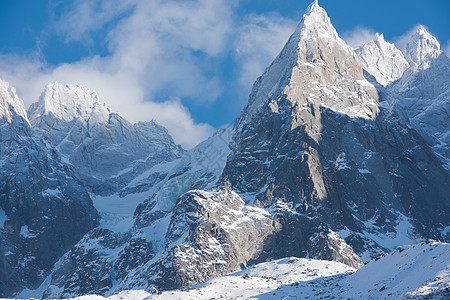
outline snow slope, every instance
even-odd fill
[[[97,226],[99,217],[86,190],[73,173],[47,145],[33,135],[23,102],[18,96],[14,88],[4,81],[0,80],[0,258],[0,296],[12,295],[24,289],[36,287],[51,271],[55,262],[88,231]]]
[[[418,25],[414,30],[410,32],[394,45],[385,41],[382,34],[377,36],[374,40],[355,50],[357,54],[369,80],[375,81],[383,100],[380,104],[394,114],[398,115],[403,123],[418,131],[428,144],[447,170],[450,170],[450,152],[449,148],[450,140],[450,123],[448,119],[450,108],[450,61],[440,48],[439,41],[422,25]]]
[[[124,291],[108,298],[92,295],[74,298],[78,300],[125,299],[306,299],[338,298],[345,299],[410,299],[428,297],[435,299],[448,299],[450,295],[450,244],[430,241],[415,245],[400,247],[392,253],[378,259],[374,260],[358,271],[346,265],[332,261],[325,261],[310,259],[302,259],[291,257],[258,264],[248,269],[192,286],[182,290],[168,291],[158,294],[156,290],[151,293],[141,290]]]

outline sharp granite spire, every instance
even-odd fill
[[[281,99],[288,99],[292,104],[301,106],[313,103],[319,107],[326,107],[353,117],[374,118],[378,111],[378,95],[374,87],[365,81],[361,65],[355,51],[341,39],[332,24],[325,10],[315,1],[307,9],[296,29],[278,56],[255,84],[247,106],[236,124],[243,124],[250,120],[260,110],[271,102],[277,102]],[[333,87],[328,94],[320,93],[326,87]],[[364,97],[357,98],[358,92]]]
[[[19,98],[14,87],[13,87],[7,82],[0,79],[0,120],[5,118],[8,123],[11,123],[13,120],[15,115],[20,116],[27,123],[29,123],[23,101]]]
[[[35,125],[41,122],[46,115],[51,114],[57,119],[65,122],[69,122],[75,119],[82,119],[87,120],[94,114],[104,116],[104,121],[107,122],[109,113],[109,110],[104,103],[100,102],[98,95],[89,89],[80,85],[64,85],[58,82],[52,82],[47,84],[37,103],[32,104],[28,111],[31,123]]]
[[[384,86],[386,86],[398,79],[401,78],[406,69],[408,69],[409,65],[402,53],[395,45],[390,43],[385,40],[383,34],[378,34],[377,32],[375,39],[368,43],[364,44],[356,50],[364,69],[375,78],[377,82]]]
[[[401,40],[401,49],[407,61],[412,65],[414,65],[421,69],[425,69],[429,67],[430,63],[442,53],[438,40],[422,25],[418,25],[415,29],[409,33],[406,37]]]
[[[65,298],[90,294],[109,296],[120,291],[138,288],[157,291],[187,287],[271,259],[294,257],[339,261],[354,268],[399,246],[429,239],[450,241],[449,218],[450,176],[431,150],[445,158],[450,157],[448,112],[450,60],[441,54],[425,69],[409,66],[402,53],[380,35],[367,45],[366,66],[360,62],[356,52],[339,37],[324,9],[315,0],[308,8],[283,50],[255,83],[248,104],[231,128],[223,128],[212,137],[187,153],[175,144],[165,129],[153,122],[132,124],[103,106],[95,93],[81,87],[50,84],[37,104],[30,111],[30,129],[13,114],[11,126],[2,115],[2,103],[11,103],[17,96],[0,83],[0,151],[0,279],[0,295],[21,298]],[[438,45],[423,26],[407,40],[409,59],[418,63],[440,53]],[[380,82],[388,82],[385,88],[365,80],[362,65]],[[100,226],[92,230],[99,216],[92,203],[103,218]],[[379,106],[378,91],[383,97]],[[23,135],[19,129],[26,127]]]

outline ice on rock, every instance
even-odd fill
[[[23,101],[19,98],[14,87],[13,87],[7,82],[0,79],[0,120],[5,118],[8,123],[11,123],[15,114],[19,116],[28,123],[29,123]]]
[[[171,179],[164,185],[162,189],[157,195],[157,202],[160,209],[164,211],[169,212],[173,209],[179,196],[189,191],[196,179],[195,175],[191,173],[187,173],[176,177]]]
[[[245,287],[232,294],[205,293],[205,298],[242,296],[242,289],[248,296],[281,298],[292,296],[316,298],[338,295],[347,291],[335,283],[342,283],[344,273],[397,246],[427,238],[441,239],[447,235],[449,177],[422,137],[412,127],[427,123],[436,127],[422,126],[436,139],[449,126],[445,111],[448,100],[448,58],[441,54],[424,70],[411,65],[402,53],[380,35],[358,53],[339,38],[326,13],[316,1],[309,6],[300,23],[282,51],[255,83],[247,106],[232,126],[220,130],[213,136],[187,153],[175,145],[165,129],[153,122],[131,124],[102,104],[95,93],[82,87],[49,84],[40,101],[30,109],[35,132],[68,161],[86,186],[97,180],[110,186],[91,189],[96,207],[111,214],[99,226],[85,235],[60,261],[38,289],[28,294],[41,298],[63,298],[90,293],[107,297],[127,289],[163,290],[182,288],[236,271],[242,271],[193,288],[150,295],[155,298],[181,297],[190,292],[196,300],[208,285],[222,288],[221,281],[231,288],[239,281]],[[370,284],[375,296],[389,296],[389,292],[382,279]],[[59,186],[56,182],[42,189],[41,195],[57,197]],[[124,292],[110,299],[124,297],[148,297],[147,292]],[[386,267],[381,259],[362,268],[372,271]],[[419,59],[426,60],[433,47],[427,50],[422,44]],[[44,236],[29,225],[26,235]],[[378,107],[379,92],[390,105]],[[374,84],[366,79],[368,72],[381,84]],[[392,101],[395,95],[406,101],[401,105]],[[5,227],[9,226],[11,217],[6,210]],[[429,246],[421,247],[410,257],[415,257]],[[312,257],[343,262],[315,261]],[[310,280],[321,276],[329,276],[318,282]],[[354,275],[356,285],[362,279]],[[353,285],[349,284],[347,290],[353,292]],[[427,101],[435,104],[422,107]],[[408,123],[409,118],[421,116]],[[15,236],[20,236],[20,225]]]
[[[383,106],[400,117],[401,121],[419,132],[431,147],[446,169],[450,170],[450,151],[448,146],[450,142],[450,125],[448,118],[450,107],[450,61],[440,49],[439,43],[435,37],[431,35],[424,26],[420,25],[397,42],[401,50],[397,49],[395,45],[385,41],[382,35],[377,34],[376,39],[362,46],[356,50],[364,69],[381,85],[380,90],[385,101]]]
[[[168,179],[164,181],[162,186],[156,195],[156,200],[160,209],[167,212],[173,209],[178,198],[185,193],[192,189],[195,183],[197,188],[202,188],[206,189],[214,185],[219,178],[225,166],[227,158],[231,151],[229,144],[231,142],[232,126],[226,126],[218,131],[211,137],[183,155],[176,166],[169,171],[168,175]]]
[[[431,147],[446,169],[450,171],[450,123],[448,119],[450,108],[450,60],[440,49],[439,41],[422,26],[418,26],[415,31],[409,34],[404,40],[402,51],[411,65],[404,73],[402,77],[387,89],[386,98],[390,107],[404,122],[418,131]]]
[[[442,52],[440,45],[437,39],[432,35],[428,31],[423,25],[418,25],[415,30],[411,32],[405,37],[400,41],[401,49],[407,61],[418,68],[425,69],[429,67],[432,61],[438,57]]]
[[[362,46],[356,50],[364,69],[371,75],[374,76],[378,83],[385,86],[401,78],[406,69],[410,66],[404,57],[401,51],[395,47],[395,45],[385,41],[383,34],[376,33],[376,39]]]
[[[0,264],[0,296],[14,295],[24,289],[37,287],[50,272],[55,262],[87,232],[98,224],[98,215],[87,192],[70,168],[60,162],[60,158],[54,150],[33,134],[23,102],[19,99],[15,89],[0,79],[0,241],[0,253],[6,257],[5,263]]]
[[[99,98],[96,93],[85,87],[78,85],[65,85],[55,82],[47,85],[38,102],[31,105],[28,111],[35,134],[43,138],[50,144],[55,147],[66,162],[73,165],[79,174],[87,183],[91,192],[95,194],[104,196],[109,195],[123,188],[140,173],[158,164],[168,162],[180,157],[184,151],[180,146],[176,145],[166,129],[154,121],[132,124],[117,113],[112,112]]]
[[[80,85],[64,85],[58,82],[47,83],[44,91],[39,98],[39,102],[32,104],[29,110],[30,114],[30,121],[36,125],[43,121],[44,116],[51,114],[57,119],[67,122],[69,122],[75,119],[82,119],[87,120],[93,114],[105,117],[102,121],[107,121],[107,117],[109,112],[105,105],[100,102],[98,95],[87,88]]]

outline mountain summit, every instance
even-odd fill
[[[91,231],[70,253],[70,257],[62,262],[60,269],[71,274],[55,271],[44,297],[64,297],[85,292],[108,294],[131,288],[168,289],[183,287],[232,272],[263,261],[292,256],[338,261],[357,269],[371,259],[400,245],[419,241],[425,238],[446,239],[446,224],[449,218],[450,178],[421,135],[384,107],[383,86],[367,82],[358,54],[339,37],[324,10],[315,1],[303,16],[301,21],[281,52],[255,83],[246,106],[231,128],[220,130],[215,136],[184,155],[155,187],[155,193],[138,206],[134,214],[134,225],[127,233],[101,230]],[[371,55],[384,55],[385,63],[379,66],[380,72],[387,80],[395,80],[407,63],[398,51],[379,36]],[[93,237],[99,242],[93,251],[90,241]]]
[[[15,115],[20,116],[25,122],[29,123],[23,101],[19,99],[15,90],[15,89],[11,86],[7,82],[0,79],[0,119],[5,118],[7,122],[11,123]]]
[[[401,49],[404,54],[406,59],[410,64],[414,65],[419,68],[427,68],[433,60],[437,58],[442,52],[440,45],[436,38],[432,35],[429,32],[423,25],[419,25],[411,32],[405,37],[402,40],[403,45]]]
[[[281,94],[286,96],[289,101],[300,108],[312,104],[316,107],[327,107],[335,111],[343,113],[353,117],[374,118],[378,111],[378,96],[376,90],[364,78],[362,69],[358,58],[352,48],[345,43],[338,35],[324,9],[314,2],[308,8],[294,32],[281,52],[254,85],[248,104],[237,123],[247,123],[263,107],[270,104],[272,108],[276,111],[277,101]]]
[[[57,119],[67,122],[69,122],[75,119],[87,119],[94,113],[98,115],[101,114],[107,118],[109,112],[105,105],[100,102],[97,94],[80,85],[64,85],[58,82],[54,82],[46,85],[44,91],[39,98],[39,102],[35,103],[30,107],[29,111],[31,122],[35,124],[39,123],[44,116],[51,114]]]
[[[117,113],[112,112],[99,98],[98,94],[80,85],[64,85],[58,82],[48,83],[38,101],[30,106],[28,113],[35,134],[45,139],[48,143],[56,148],[64,160],[75,168],[80,177],[84,179],[90,190],[97,194],[105,195],[114,193],[124,186],[139,172],[160,163],[178,158],[183,152],[180,146],[176,145],[166,129],[155,122],[140,122],[133,125]]]
[[[363,67],[370,75],[374,76],[377,82],[384,86],[386,86],[401,78],[406,69],[408,69],[409,65],[402,53],[394,44],[387,42],[384,38],[383,34],[378,34],[377,32],[375,40],[361,46],[356,52],[360,59]]]
[[[423,69],[411,66],[402,53],[380,35],[362,51],[356,52],[339,37],[324,9],[315,1],[309,7],[281,52],[254,84],[246,107],[229,128],[222,128],[212,137],[188,152],[181,151],[161,130],[154,129],[155,135],[148,134],[148,126],[132,125],[110,111],[106,123],[98,122],[82,108],[71,104],[75,94],[69,91],[65,95],[48,93],[56,111],[32,119],[32,123],[44,116],[33,129],[35,137],[43,139],[79,177],[94,199],[94,205],[116,203],[121,208],[135,204],[135,211],[125,216],[104,214],[100,226],[88,232],[64,254],[38,290],[18,294],[49,298],[64,298],[85,294],[111,295],[123,290],[142,289],[158,291],[185,287],[268,261],[289,257],[338,261],[352,268],[360,268],[372,259],[399,246],[429,239],[450,240],[448,222],[450,218],[450,176],[437,156],[431,141],[444,135],[448,85],[446,77],[448,64],[445,54],[434,58],[419,50],[421,59],[430,60],[430,68]],[[416,112],[416,103],[433,102],[432,108],[441,113],[436,126],[428,114],[421,114],[420,120],[428,119],[427,135],[415,129],[417,125],[394,99],[408,100],[408,94],[416,98],[402,106],[409,112]],[[68,118],[54,118],[61,112],[71,111]],[[94,108],[98,101],[89,94]],[[67,110],[58,103],[70,103]],[[58,100],[67,97],[69,102]]]
[[[67,166],[60,161],[60,157],[38,138],[34,136],[22,101],[17,95],[14,88],[4,81],[0,80],[0,217],[0,254],[2,258],[0,265],[0,297],[13,294],[25,288],[37,288],[53,268],[55,262],[61,258],[84,234],[98,225],[99,216],[85,188]]]
[[[211,138],[182,156],[150,191],[150,196],[135,209],[132,227],[125,231],[96,229],[90,232],[71,251],[51,277],[51,283],[44,287],[44,297],[63,297],[86,293],[113,294],[124,289],[141,288],[162,290],[184,287],[232,272],[260,262],[292,256],[337,261],[358,269],[371,259],[400,245],[413,243],[428,238],[448,240],[450,178],[422,136],[386,107],[383,97],[387,91],[369,77],[356,52],[339,37],[323,8],[315,1],[309,7],[281,52],[254,84],[248,103],[231,128],[220,130]],[[380,34],[367,53],[374,56],[384,56],[378,78],[396,81],[408,63],[394,46],[385,42]],[[96,246],[92,246],[91,239],[96,239]]]

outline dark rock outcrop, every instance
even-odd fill
[[[0,209],[3,219],[0,224],[0,297],[10,296],[25,288],[36,289],[48,275],[60,257],[82,238],[84,234],[97,225],[99,217],[87,192],[68,167],[61,163],[57,154],[42,143],[32,137],[30,128],[22,102],[11,87],[5,81],[0,81],[0,95],[4,113],[0,115],[0,149],[1,157],[0,180]]]

